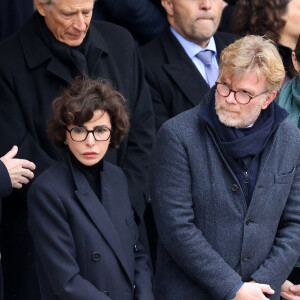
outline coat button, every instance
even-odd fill
[[[247,261],[248,257],[247,255],[243,255],[242,257],[242,261],[245,262]]]
[[[110,293],[108,291],[104,291],[103,294],[107,296],[110,296]]]
[[[94,252],[92,255],[92,260],[96,262],[98,262],[100,260],[101,256],[102,255],[98,252]]]
[[[233,184],[232,187],[232,191],[235,192],[236,192],[239,188],[237,184]]]
[[[138,250],[137,245],[134,245],[134,251],[137,252],[138,252]]]
[[[247,227],[248,226],[252,223],[252,221],[249,217],[249,219],[247,219],[245,223],[246,223]]]

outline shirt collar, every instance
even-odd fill
[[[177,39],[182,46],[189,57],[191,58],[193,57],[201,51],[208,50],[210,50],[216,53],[216,46],[215,41],[213,36],[211,37],[207,46],[208,47],[203,48],[196,44],[192,42],[187,40],[184,38],[177,32],[175,30],[171,25],[170,28],[171,31]]]

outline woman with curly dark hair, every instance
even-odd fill
[[[28,193],[28,211],[29,229],[34,245],[36,262],[42,300],[58,299],[63,300],[134,300],[153,300],[151,281],[151,273],[147,265],[148,259],[138,239],[138,233],[130,203],[126,179],[120,168],[104,161],[103,158],[109,148],[117,148],[129,129],[129,121],[125,100],[121,94],[115,90],[110,82],[102,79],[93,80],[84,78],[78,78],[52,103],[53,112],[49,120],[48,135],[55,145],[64,150],[62,158],[55,164],[40,175],[32,185]]]
[[[277,43],[279,52],[283,60],[286,73],[286,77],[283,83],[283,85],[295,75],[292,71],[293,69],[291,58],[291,54],[296,45],[297,39],[300,33],[300,0],[238,0],[236,3],[236,7],[232,19],[233,20],[232,27],[233,31],[243,36],[247,34],[265,35]]]

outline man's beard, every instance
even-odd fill
[[[233,106],[231,105],[227,105],[223,103],[224,104],[216,104],[215,106],[216,112],[220,121],[220,122],[229,127],[241,128],[245,128],[253,124],[257,119],[260,113],[262,107],[258,106],[257,106],[254,110],[249,113],[251,114],[245,114],[243,115],[241,111],[238,107],[233,108]]]

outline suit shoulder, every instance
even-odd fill
[[[51,166],[45,170],[35,179],[30,188],[30,189],[34,189],[43,187],[45,186],[49,188],[60,186],[64,186],[68,181],[69,176],[70,177],[68,168],[64,165],[62,165],[60,161],[58,161]]]
[[[159,35],[148,43],[140,47],[141,51],[141,53],[146,55],[151,53],[153,50],[157,50],[161,49],[160,36],[161,35]]]
[[[226,46],[241,38],[241,36],[232,33],[224,32],[217,31],[214,36],[216,43],[220,42],[225,44]]]
[[[285,143],[289,145],[296,144],[299,146],[298,148],[300,149],[300,131],[298,127],[290,120],[289,119],[285,119],[279,126],[277,131],[278,135],[280,138],[285,140]]]
[[[168,34],[166,30],[161,33],[155,38],[148,43],[142,46],[140,49],[141,54],[146,64],[150,65],[157,63],[162,63],[167,61],[168,54],[165,49],[166,45],[167,44],[171,44],[174,51],[177,46],[175,43],[173,43]]]

